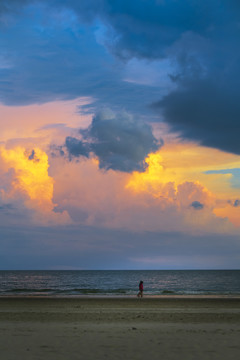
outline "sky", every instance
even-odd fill
[[[40,0],[0,0],[0,255],[0,269],[64,269],[240,269],[240,63],[240,5],[238,0]]]

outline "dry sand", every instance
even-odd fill
[[[35,298],[0,298],[0,354],[2,360],[29,359],[33,360],[43,359],[48,360],[97,359],[140,359],[151,360],[160,359],[165,360],[172,359],[187,360],[198,359],[235,360],[240,358],[240,298],[192,297],[163,297],[158,299],[150,298],[137,299],[133,298]]]

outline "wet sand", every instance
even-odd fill
[[[162,359],[182,359],[186,360],[199,359],[207,360],[238,359],[240,355],[240,297],[231,298],[225,297],[167,297],[138,299],[134,298],[13,298],[0,298],[0,349],[1,359],[7,360],[24,359],[68,360],[75,359]]]

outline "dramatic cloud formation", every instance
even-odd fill
[[[240,216],[239,195],[240,151],[238,135],[240,114],[239,96],[240,84],[240,29],[239,22],[240,6],[237,0],[167,0],[115,0],[42,0],[2,0],[0,4],[0,116],[1,126],[0,149],[0,221],[1,263],[6,268],[23,268],[26,260],[29,267],[100,268],[140,268],[239,267],[239,238]]]
[[[162,144],[153,136],[152,131],[149,125],[140,121],[139,119],[134,118],[126,113],[116,115],[110,111],[103,111],[94,117],[90,126],[84,130],[79,130],[84,140],[79,140],[73,137],[67,137],[65,144],[70,156],[78,157],[83,156],[88,157],[91,151],[99,158],[99,168],[118,170],[128,172],[135,170],[143,171],[146,167],[145,157],[151,152],[156,151]]]
[[[43,153],[40,149],[34,149],[30,151],[27,151],[23,148],[18,147],[13,149],[0,149],[1,156],[8,165],[9,167],[15,169],[15,180],[12,184],[14,189],[25,192],[29,197],[32,201],[37,201],[38,206],[44,209],[52,208],[52,204],[51,202],[53,194],[53,180],[48,175],[48,159],[47,154]]]
[[[146,105],[152,103],[173,131],[185,138],[197,141],[204,145],[239,154],[239,143],[236,128],[240,115],[238,96],[240,84],[239,47],[240,31],[238,19],[239,6],[236,1],[219,0],[195,2],[190,0],[176,1],[139,0],[114,2],[107,0],[75,1],[55,0],[48,2],[37,3],[30,1],[2,2],[2,13],[6,12],[7,20],[3,17],[1,23],[3,34],[1,41],[2,54],[0,63],[2,83],[1,100],[8,104],[37,103],[61,98],[66,99],[87,96],[95,96],[96,106],[102,104],[118,109],[122,107],[139,114],[146,114]],[[167,59],[173,65],[167,69],[173,84],[163,91],[160,78],[159,84],[137,85],[137,79],[124,82],[124,61],[134,59],[153,61]],[[148,118],[152,121],[155,116],[149,114]],[[121,61],[109,55],[109,51]],[[18,17],[14,16],[17,5]]]
[[[170,125],[172,130],[179,133],[182,137],[198,141],[204,145],[235,153],[240,154],[238,136],[235,130],[240,118],[240,108],[238,98],[240,87],[240,67],[239,63],[240,53],[238,44],[240,40],[239,16],[239,4],[235,1],[215,0],[210,2],[206,0],[196,3],[189,0],[177,1],[130,1],[113,2],[105,0],[97,3],[93,1],[79,5],[74,1],[69,2],[81,18],[87,13],[87,19],[94,19],[96,13],[100,16],[106,28],[102,37],[104,42],[113,53],[124,59],[143,58],[151,60],[156,59],[169,58],[175,63],[175,67],[170,73],[172,79],[178,87],[154,105],[163,115],[166,122]]]
[[[39,149],[27,150],[22,147],[16,147],[10,149],[0,148],[0,155],[4,162],[5,170],[9,176],[8,178],[9,182],[7,187],[1,187],[1,196],[4,201],[8,201],[20,196],[27,209],[35,210],[37,214],[34,221],[41,223],[50,222],[54,223],[59,221],[63,222],[68,222],[68,217],[66,213],[64,216],[59,216],[53,212],[55,206],[57,205],[53,203],[53,187],[54,181],[48,174],[48,155]],[[5,211],[14,209],[13,204],[8,204],[8,203],[1,206]]]

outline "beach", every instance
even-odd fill
[[[72,298],[6,297],[0,298],[0,340],[1,358],[5,360],[24,359],[157,359],[237,359],[240,354],[240,297],[181,297],[167,296],[159,298],[102,298],[92,297]]]

